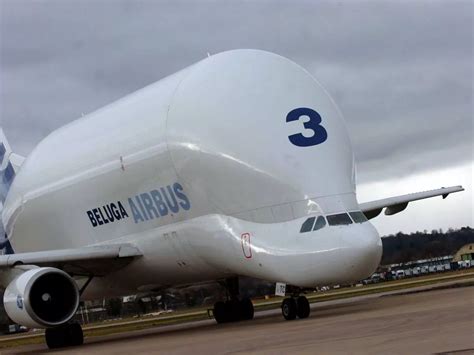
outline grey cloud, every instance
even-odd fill
[[[207,52],[214,53],[234,48],[258,48],[272,51],[288,57],[305,67],[326,86],[345,115],[361,170],[368,170],[358,175],[362,181],[380,179],[407,168],[430,169],[472,161],[472,74],[472,1],[438,2],[322,2],[300,1],[275,2],[161,1],[39,1],[5,1],[1,3],[0,50],[2,83],[0,100],[2,125],[18,153],[27,154],[40,139],[55,128],[197,61],[205,57]]]

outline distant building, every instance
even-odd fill
[[[465,245],[459,249],[456,253],[453,258],[453,261],[457,261],[474,260],[474,243],[470,243]]]

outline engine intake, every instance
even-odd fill
[[[76,282],[66,273],[59,269],[48,267],[31,269],[25,272],[14,279],[7,287],[4,294],[4,303],[5,309],[8,315],[14,322],[28,327],[37,328],[45,328],[57,326],[68,322],[74,315],[78,307],[80,297],[78,288]]]

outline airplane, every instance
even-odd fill
[[[369,220],[382,212],[391,215],[401,212],[412,201],[463,191],[461,185],[362,203],[357,203],[354,154],[342,114],[324,88],[302,67],[279,55],[259,50],[241,49],[216,54],[58,129],[42,140],[26,158],[14,154],[2,132],[0,148],[3,253],[0,257],[0,286],[5,289],[3,301],[7,314],[14,322],[32,328],[44,328],[47,345],[50,349],[83,344],[83,334],[80,324],[72,321],[80,301],[163,290],[170,287],[215,281],[225,286],[229,297],[214,304],[213,313],[217,324],[252,319],[255,314],[251,300],[239,296],[238,276],[247,276],[287,285],[290,295],[281,302],[282,315],[287,320],[309,317],[310,309],[304,290],[315,286],[350,283],[366,278],[377,269],[382,255],[382,239]]]

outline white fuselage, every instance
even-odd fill
[[[342,283],[364,278],[375,270],[381,258],[381,239],[370,222],[325,227],[314,232],[300,233],[301,224],[309,217],[357,210],[353,153],[342,116],[323,88],[302,68],[282,57],[262,51],[238,50],[215,55],[63,127],[46,137],[27,158],[16,177],[7,198],[2,215],[4,226],[15,252],[71,248],[97,244],[124,242],[135,244],[144,255],[123,269],[94,281],[85,297],[125,294],[169,286],[243,275],[302,286]],[[286,116],[297,108],[310,108],[318,112],[322,122],[314,124],[314,116],[291,120]],[[323,126],[328,136],[320,142],[311,141],[313,132]],[[297,145],[290,137],[299,135]]]

